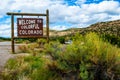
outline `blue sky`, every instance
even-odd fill
[[[39,13],[45,13],[47,8],[48,10],[49,8],[50,16],[50,28],[56,30],[64,30],[70,28],[79,28],[88,27],[88,26],[97,22],[101,22],[106,21],[116,20],[120,19],[120,0],[3,0],[0,4],[0,37],[11,37],[11,29],[10,16],[6,15],[7,12],[16,12]],[[16,21],[15,24],[15,36],[16,34],[16,25]],[[16,19],[18,17],[15,17],[15,21]]]

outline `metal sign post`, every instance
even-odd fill
[[[20,13],[8,12],[7,15],[11,15],[11,43],[12,45],[11,44],[12,52],[13,53],[15,53],[14,39],[17,38],[46,38],[48,43],[49,41],[49,10],[46,10],[46,14],[42,14],[32,13]],[[17,21],[17,31],[18,29],[17,33],[18,37],[14,37],[14,16],[46,16],[46,36],[43,36],[43,19],[39,18],[18,18]]]

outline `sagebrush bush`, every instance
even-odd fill
[[[23,57],[16,57],[15,59],[11,59],[8,61],[6,67],[5,65],[5,70],[2,76],[3,76],[3,80],[52,80],[56,79],[59,80],[58,74],[57,76],[54,72],[48,70],[46,65],[47,61],[47,59],[42,59],[41,57],[29,56],[25,57],[25,56]]]
[[[69,73],[70,76],[68,77],[74,77],[74,79],[91,80],[102,80],[117,79],[118,76],[120,76],[120,56],[120,49],[116,48],[118,47],[113,46],[107,42],[104,42],[97,34],[93,33],[89,33],[84,36],[77,34],[73,39],[73,43],[69,45],[63,45],[52,43],[51,45],[51,43],[47,45],[46,50],[47,51],[46,53],[50,54],[54,62],[50,64],[49,65],[49,66],[51,70],[55,70],[57,74],[61,75],[62,77],[66,77]],[[72,76],[70,74],[75,73],[73,72],[77,73]]]
[[[30,52],[28,50],[28,46],[26,45],[19,45],[18,47],[19,53],[25,53]]]
[[[37,42],[39,46],[40,47],[44,47],[44,44],[48,43],[47,42],[47,40],[45,39],[38,39]]]
[[[119,80],[120,78],[120,49],[115,46],[114,46],[107,42],[103,41],[97,34],[93,33],[89,33],[83,36],[79,34],[75,34],[77,35],[72,38],[72,44],[66,45],[67,44],[62,44],[58,42],[51,42],[47,44],[44,45],[44,54],[41,55],[16,58],[16,59],[8,61],[6,68],[6,73],[5,71],[4,78],[7,80],[9,80],[9,78],[13,80],[13,76],[15,76],[15,80],[24,79],[24,78],[30,80]]]

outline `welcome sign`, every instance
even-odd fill
[[[36,37],[43,36],[43,19],[41,18],[17,18],[17,33],[18,37]]]

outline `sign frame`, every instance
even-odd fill
[[[17,38],[46,38],[48,43],[49,43],[49,10],[46,10],[46,14],[30,13],[21,13],[9,12],[5,14],[12,16],[11,17],[11,43],[12,53],[15,53],[15,48],[14,39]],[[16,37],[14,35],[14,16],[45,16],[46,18],[46,36],[28,36],[24,37],[26,36]]]

